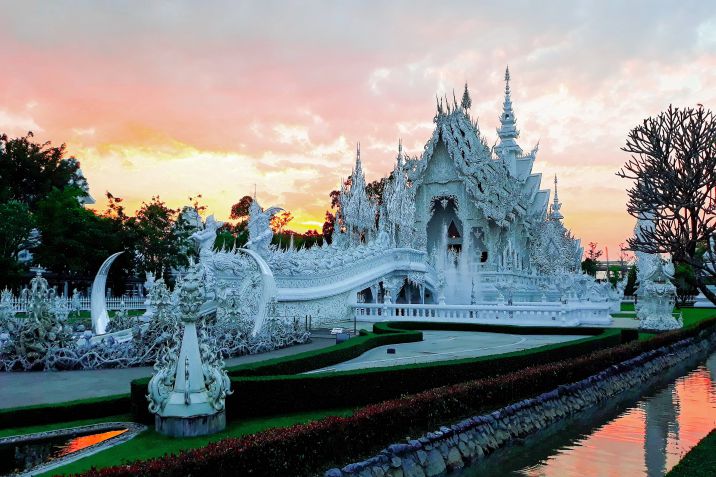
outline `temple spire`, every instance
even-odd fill
[[[560,220],[564,218],[560,211],[561,205],[558,198],[558,185],[557,176],[555,173],[554,182],[554,193],[553,202],[550,213],[550,218],[556,220]]]
[[[510,76],[509,67],[507,67],[505,73],[505,93],[503,105],[503,111],[500,117],[500,127],[497,132],[500,138],[500,145],[504,148],[512,147],[520,149],[515,140],[519,135],[519,132],[516,127],[516,122],[512,106],[510,84]]]

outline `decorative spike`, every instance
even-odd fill
[[[466,111],[471,107],[472,103],[470,95],[468,89],[468,85],[466,81],[464,92],[462,98],[461,105],[465,111]]]
[[[510,80],[509,65],[507,65],[505,73],[505,94],[508,95],[510,94],[510,89],[509,84]]]

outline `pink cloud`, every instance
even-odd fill
[[[540,139],[540,153],[534,169],[548,176],[558,172],[567,222],[579,237],[615,248],[631,232],[631,220],[624,211],[624,185],[613,174],[627,158],[619,149],[629,129],[670,103],[716,105],[716,93],[708,86],[716,81],[716,45],[708,34],[713,13],[699,3],[688,8],[670,4],[645,11],[633,5],[599,4],[588,11],[580,4],[554,2],[544,5],[506,5],[502,2],[458,3],[450,8],[435,4],[356,4],[336,5],[210,3],[200,10],[180,2],[154,4],[140,10],[119,2],[107,5],[58,2],[37,11],[25,3],[9,7],[0,23],[0,43],[4,48],[3,66],[11,73],[0,75],[0,112],[14,119],[15,131],[31,125],[40,139],[66,143],[78,156],[96,197],[108,189],[135,205],[157,193],[178,207],[191,195],[201,192],[216,215],[227,217],[230,205],[256,185],[264,199],[295,211],[296,222],[320,222],[328,203],[327,194],[352,167],[355,141],[361,141],[368,178],[373,180],[391,170],[399,137],[410,155],[419,154],[431,131],[435,94],[461,94],[465,80],[470,84],[474,104],[472,110],[491,145],[502,99],[504,65],[510,63],[521,145],[528,150]]]

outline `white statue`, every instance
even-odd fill
[[[668,330],[681,328],[683,324],[682,320],[673,316],[673,312],[676,296],[676,288],[671,281],[674,275],[674,267],[671,261],[664,262],[658,255],[646,254],[639,254],[637,268],[643,267],[647,272],[643,274],[638,285],[638,305],[636,309],[637,317],[640,321],[640,328],[654,330]]]
[[[216,221],[213,215],[210,215],[207,219],[202,229],[198,230],[189,237],[194,240],[198,248],[200,257],[204,254],[210,254],[213,250],[214,244],[216,240],[217,231],[223,224],[223,222]]]
[[[263,210],[256,200],[253,200],[249,208],[250,216],[248,221],[249,237],[246,247],[257,252],[263,256],[267,254],[273,236],[273,232],[270,226],[271,217],[284,209],[277,207],[273,207]]]

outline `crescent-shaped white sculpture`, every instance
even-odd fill
[[[124,252],[122,251],[114,254],[108,257],[101,266],[98,271],[92,286],[91,299],[91,317],[94,334],[98,335],[105,334],[107,325],[109,322],[105,295],[106,283],[109,270],[115,259]]]
[[[249,249],[243,248],[239,250],[251,256],[256,262],[260,271],[262,279],[262,294],[252,332],[252,336],[256,336],[265,323],[269,311],[267,306],[270,301],[276,297],[277,293],[277,286],[272,271],[264,259],[256,252]]]

